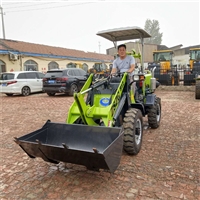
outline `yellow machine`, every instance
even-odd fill
[[[160,74],[165,74],[169,72],[170,70],[171,72],[172,64],[172,59],[174,52],[171,50],[162,50],[158,51],[154,51],[153,54],[153,58],[154,62],[159,63],[160,63]]]
[[[190,51],[189,55],[190,57],[189,64],[191,71],[193,68],[195,62],[195,64],[200,61],[200,48],[191,48]]]
[[[148,69],[150,69],[156,66],[156,69],[155,76],[160,83],[164,85],[178,85],[179,83],[179,77],[178,73],[174,68],[172,61],[172,60],[174,53],[172,50],[162,50],[158,51],[153,51],[153,63],[148,63]]]
[[[94,64],[88,71],[88,73],[93,73],[97,75],[104,75],[102,76],[109,74],[110,72],[110,68],[103,62],[96,62],[98,63],[94,63]]]
[[[67,64],[67,68],[80,68],[87,72],[88,70],[88,65],[86,63],[76,62],[71,62]]]
[[[185,70],[184,77],[184,85],[195,85],[196,83],[195,79],[200,75],[200,48],[191,48],[189,51],[189,58],[190,56],[189,63],[189,70]]]

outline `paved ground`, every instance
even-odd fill
[[[36,94],[26,97],[18,96],[8,97],[4,95],[1,96],[0,118],[1,123],[0,138],[0,199],[21,199],[25,200],[34,199],[64,199],[68,200],[81,199],[93,200],[94,199],[127,199],[142,200],[165,199],[170,200],[179,199],[200,200],[200,101],[194,99],[194,92],[174,91],[159,91],[155,92],[162,100],[162,117],[161,126],[155,130],[149,129],[144,131],[143,144],[140,153],[136,156],[130,156],[123,153],[119,167],[113,175],[105,171],[95,172],[86,170],[85,167],[69,164],[62,163],[58,165],[48,163],[39,158],[31,160],[13,140],[13,137],[19,137],[42,127],[48,118],[53,122],[65,122],[68,110],[73,100],[71,97],[61,96],[49,97],[45,94]]]

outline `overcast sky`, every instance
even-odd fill
[[[143,28],[147,19],[159,21],[160,28],[160,32],[163,33],[162,44],[171,47],[181,44],[185,47],[200,44],[200,0],[190,1],[161,1],[163,0],[157,1],[122,1],[117,0],[113,1],[103,0],[84,1],[68,0],[59,1],[39,0],[31,1],[5,0],[1,0],[4,16],[5,38],[9,39],[47,45],[87,51],[101,53],[106,53],[106,49],[113,47],[113,43],[95,34],[99,31],[120,27],[137,26]],[[3,38],[2,23],[2,19],[0,25],[0,38]]]

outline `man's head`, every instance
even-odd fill
[[[126,57],[126,45],[124,44],[122,44],[118,46],[118,53],[119,57],[123,59],[124,58]]]

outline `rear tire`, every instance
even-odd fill
[[[124,129],[124,145],[123,147],[125,152],[126,152],[131,155],[137,155],[139,152],[141,148],[142,143],[143,131],[143,119],[142,114],[140,110],[131,108],[132,109],[127,110],[127,111],[125,114],[123,125]]]
[[[13,94],[11,93],[6,93],[7,96],[13,96]]]
[[[69,95],[72,96],[74,96],[72,95],[76,92],[78,92],[78,88],[76,84],[72,84],[70,88],[70,90]]]
[[[47,93],[48,96],[55,96],[55,93]]]
[[[150,127],[154,129],[158,128],[160,124],[161,116],[161,100],[158,96],[157,98],[156,96],[154,105],[149,108],[148,111],[148,122]]]
[[[200,99],[200,80],[196,80],[195,93],[195,97],[196,99]]]
[[[22,95],[25,96],[31,95],[30,94],[31,92],[29,87],[27,86],[26,86],[22,88]]]

